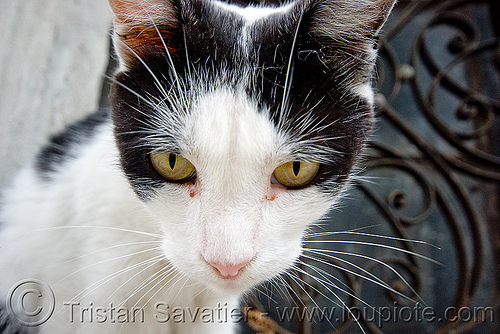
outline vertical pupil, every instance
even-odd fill
[[[293,164],[293,171],[295,175],[296,176],[297,176],[300,170],[300,162],[298,161],[294,161]]]
[[[173,170],[176,163],[176,155],[171,153],[169,155],[169,164],[171,169]]]

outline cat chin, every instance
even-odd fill
[[[206,285],[208,283],[208,287],[215,293],[219,295],[226,295],[230,297],[238,297],[246,293],[251,290],[256,283],[249,284],[240,278],[223,278],[217,279],[210,283],[205,282]]]
[[[275,276],[270,277],[268,276],[264,279],[250,279],[245,274],[240,277],[232,278],[216,278],[212,280],[206,280],[203,284],[216,294],[220,296],[224,296],[232,298],[239,298],[249,293],[252,289]]]

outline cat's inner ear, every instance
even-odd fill
[[[173,40],[179,29],[179,21],[175,6],[170,0],[108,0],[114,15],[114,34],[113,39],[116,50],[121,61],[121,66],[128,67],[133,63],[139,61],[138,57],[143,57],[147,54],[152,53],[166,53],[166,47],[171,55],[176,53],[177,49]]]

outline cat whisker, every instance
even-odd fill
[[[149,135],[141,139],[141,143],[142,142],[150,144],[155,140],[152,139],[157,139],[163,146],[171,141],[165,140],[166,134],[171,133],[175,133],[176,128],[179,127],[179,124],[171,124],[167,122],[161,122],[160,118],[152,117],[147,118],[148,122],[135,118],[136,121],[144,126],[143,130],[147,133],[149,133]],[[141,114],[146,116],[146,113],[133,106],[128,105],[129,108],[136,111]]]
[[[88,225],[67,225],[65,226],[57,226],[38,229],[31,230],[17,235],[19,237],[35,233],[42,232],[50,232],[54,230],[77,229],[81,228],[83,229],[87,228],[94,229],[102,229],[110,231],[114,231],[132,233],[152,237],[159,239],[163,239],[163,235],[146,232],[128,229],[114,227],[95,225],[94,226]]]
[[[347,290],[351,290],[351,292],[354,292],[352,288],[346,283],[344,282],[339,278],[317,267],[307,263],[299,258],[298,263],[300,263],[304,265],[309,267],[314,270],[317,271],[317,270],[323,272],[322,276],[326,279],[328,279],[323,275],[325,275],[336,281],[336,282],[345,287],[347,294]],[[302,257],[316,261],[316,260],[316,258],[302,254]],[[333,285],[337,283],[332,282],[332,286]],[[323,262],[317,261],[321,263],[328,264]],[[339,286],[339,290],[341,289]]]
[[[172,274],[175,270],[172,268],[164,267],[160,270],[155,272],[146,278],[131,291],[126,295],[127,297],[122,300],[119,304],[121,306],[125,305],[126,303],[149,285],[155,282],[156,280],[160,279],[160,280]],[[139,301],[145,296],[148,292],[147,291]]]
[[[319,119],[312,109],[309,109],[305,112],[299,117],[294,122],[300,124],[298,136],[301,138],[306,136],[312,132],[320,132],[337,123],[341,120],[336,119],[324,125],[325,120],[329,118],[329,114],[322,117],[324,118]],[[317,107],[326,97],[322,97],[318,103],[311,108]]]
[[[268,300],[273,302],[277,304],[277,301],[273,298],[272,297],[270,292],[268,288],[266,287],[265,287],[267,291],[266,292],[261,289],[257,287],[253,288],[260,294],[261,294],[267,298]]]
[[[192,76],[191,69],[189,58],[188,50],[187,45],[187,41],[186,32],[187,31],[183,30],[183,40],[185,53],[186,59],[186,64],[188,75],[188,76],[191,80]]]
[[[70,299],[73,301],[80,299],[80,300],[84,298],[91,293],[103,285],[117,277],[134,269],[152,262],[154,266],[154,264],[158,262],[158,260],[154,258],[148,259],[141,262],[122,269],[99,280],[88,286],[83,290]],[[60,309],[53,315],[56,316],[64,311],[64,309]],[[45,328],[42,328],[41,333],[43,332]],[[159,259],[162,256],[158,256]]]
[[[161,260],[161,256],[158,256],[151,258],[129,266],[119,270],[119,271],[112,273],[100,279],[87,287],[72,298],[72,300],[76,300],[80,299],[80,300],[84,298],[96,290],[100,287],[118,277],[135,269],[151,263],[155,264]]]
[[[297,21],[297,25],[291,47],[290,54],[288,61],[284,87],[283,98],[281,103],[279,125],[283,126],[282,122],[286,119],[286,111],[287,109],[289,96],[292,84],[293,74],[293,69],[292,65],[294,57],[293,57],[295,50],[296,44],[298,39],[299,29],[300,28],[303,16],[302,11]]]
[[[188,281],[187,279],[184,279],[184,282],[182,286],[178,289],[177,293],[172,300],[173,304],[176,301],[182,290],[184,288]],[[181,278],[185,278],[185,276],[184,274],[179,272],[181,276]],[[173,288],[174,284],[173,285],[169,287],[169,290]]]
[[[333,304],[341,308],[345,308],[350,313],[352,312],[347,306],[341,299],[341,298],[327,287],[324,287],[336,298],[337,298],[340,303],[332,299],[327,296],[322,292],[311,284],[302,279],[296,275],[292,275],[291,273],[288,273],[290,277],[296,284],[304,293],[314,305],[317,309],[326,319],[333,329],[335,327],[328,317],[325,315],[324,310],[322,310],[315,300],[309,293],[303,285],[306,285],[317,293],[322,296]],[[300,271],[300,268],[294,265],[291,268],[296,271]]]
[[[135,242],[120,244],[118,244],[104,248],[85,254],[80,256],[63,261],[60,262],[56,264],[50,265],[49,267],[63,264],[76,261],[77,260],[93,255],[113,249],[122,247],[139,245],[148,244],[161,244],[161,241],[138,241],[140,242]]]
[[[54,284],[56,285],[76,274],[83,271],[95,266],[106,263],[133,256],[149,252],[160,250],[160,247],[155,247],[149,249],[143,250],[129,254],[123,255],[93,263],[89,265],[72,272],[61,279]]]
[[[287,282],[285,278],[283,278],[283,281],[286,285],[289,291],[291,291],[295,297],[294,300],[298,301],[302,304],[301,305],[305,307],[306,305],[303,299],[298,293],[290,284],[291,283]],[[294,268],[289,268],[288,270],[281,274],[292,278],[293,275],[294,274],[289,271]],[[293,279],[291,280],[295,282],[296,285],[298,283]],[[295,302],[296,307],[297,306],[297,302]]]
[[[277,275],[279,276],[275,276],[271,282],[276,286],[276,288],[279,292],[282,298],[286,299],[288,302],[292,302],[297,306],[296,302],[292,297],[289,290],[289,286],[285,279],[281,276],[283,275]]]
[[[306,255],[303,256],[317,262],[324,264],[328,266],[345,272],[350,274],[382,287],[395,293],[399,293],[391,287],[391,286],[375,275],[369,272],[365,269],[351,262],[341,258],[336,257],[330,254],[328,256],[324,254],[319,254],[351,266],[369,276],[366,276],[356,272],[340,266],[314,257],[310,257]],[[402,295],[406,298],[408,296]]]
[[[322,274],[322,272],[333,278],[338,279],[338,278],[318,268],[303,261],[298,262],[306,266],[322,276],[325,280],[320,279],[304,270],[299,271],[305,275],[306,275],[314,280],[319,283],[331,293],[334,293],[326,286],[331,284],[331,287],[336,289],[357,301],[373,310],[380,315],[380,312],[367,302],[357,296],[354,292],[350,292],[346,290],[341,288],[337,285],[330,281],[326,276]],[[347,308],[347,305],[343,304],[342,306]],[[337,298],[339,297],[335,294],[334,294]]]
[[[179,272],[175,273],[175,275],[166,281],[160,288],[156,289],[157,286],[167,277],[173,272],[175,272],[173,267],[166,270],[162,274],[156,273],[146,280],[149,281],[147,284],[141,284],[141,287],[138,291],[137,289],[124,301],[121,303],[123,304],[135,295],[141,290],[148,285],[158,279],[158,282],[143,294],[130,309],[132,311],[136,310],[136,309],[139,304],[151,291],[156,290],[152,296],[143,304],[139,310],[140,313],[148,303],[160,292],[168,285],[170,284],[170,287],[164,293],[168,292],[170,290],[174,287],[177,282],[184,278],[183,274]],[[187,280],[184,280],[184,284],[180,287],[176,296],[172,302],[173,303],[187,282]],[[121,327],[120,332],[126,324],[125,322]],[[178,280],[172,284],[171,283],[174,279]]]
[[[285,296],[281,286],[280,286],[275,277],[274,277],[270,280],[265,282],[263,285],[267,292],[272,296],[276,295],[282,298],[287,298],[287,296]],[[273,302],[277,303],[274,298],[273,299],[269,299],[269,301],[273,301]]]
[[[171,272],[170,268],[166,268],[150,276],[150,277],[146,280],[150,282],[146,284],[141,284],[142,286],[141,290],[148,285],[155,280],[158,280],[158,282],[144,293],[128,311],[129,316],[133,314],[133,312],[137,312],[137,308],[140,302],[164,280]],[[161,291],[161,287],[160,289],[156,289],[155,293],[151,297],[149,300],[142,304],[139,310],[139,314],[153,297]],[[119,304],[121,305],[125,305],[125,303],[138,293],[140,290],[136,290],[128,297]],[[128,322],[124,322],[120,327],[120,333],[123,329],[125,325],[126,326]]]
[[[283,295],[287,300],[288,302],[292,301],[295,306],[298,306],[296,299],[293,298],[290,292],[291,291],[295,292],[290,285],[285,279],[283,275],[279,275],[275,277],[276,283],[276,285],[282,293]]]
[[[317,100],[313,106],[308,106],[307,111],[309,112],[305,113],[304,114],[304,115],[313,114],[318,106],[322,104],[326,97],[327,96],[322,96],[318,101]],[[307,99],[310,97],[314,90],[311,90],[308,94],[306,98]]]
[[[314,257],[303,255],[305,257],[324,264],[354,275],[388,290],[396,294],[415,303],[416,301],[391,287],[390,285],[375,275],[363,268],[353,263],[342,258],[331,255],[333,252],[322,253],[326,250],[312,249],[306,249],[311,253],[327,257],[351,266],[359,270],[368,276],[366,276],[360,274],[347,269]],[[425,304],[423,300],[420,296],[400,273],[390,265],[374,258],[354,253],[340,252],[334,254],[348,255],[367,259],[380,264],[392,271],[415,295],[415,296]],[[374,279],[369,278],[369,276]]]
[[[310,243],[320,243],[343,244],[353,244],[387,249],[396,251],[408,254],[425,260],[441,266],[445,265],[438,261],[424,255],[408,250],[401,248],[388,245],[369,242],[356,241],[340,240],[308,240],[303,242],[307,244]]]
[[[118,305],[124,305],[132,298],[149,285],[157,281],[153,286],[143,293],[143,295],[137,300],[133,306],[129,308],[129,314],[132,312],[136,312],[138,306],[144,298],[160,284],[161,284],[163,280],[171,274],[171,268],[165,268],[155,273],[149,277],[144,281],[140,284],[140,288],[138,287],[125,299]],[[140,313],[144,309],[151,299],[155,297],[163,288],[158,288],[152,296],[148,301],[144,302],[139,310]],[[121,325],[120,332],[126,324],[125,323]]]
[[[306,263],[305,261],[299,260],[298,263],[309,268],[315,272],[323,277],[323,280],[313,274],[309,273],[305,270],[298,268],[299,272],[303,273],[317,282],[321,284],[326,284],[339,291],[369,307],[372,308],[372,306],[358,297],[353,292],[347,291],[352,290],[347,284],[343,282],[337,277],[326,272],[325,271],[315,267],[316,266]],[[329,276],[348,288],[346,289],[342,288],[334,282],[333,282],[326,276]]]
[[[330,231],[326,232],[316,233],[309,234],[304,237],[305,239],[323,236],[330,235],[350,235],[363,236],[375,238],[405,242],[409,243],[420,244],[432,247],[436,249],[440,250],[441,248],[428,242],[420,240],[411,239],[395,237],[388,236],[368,233],[358,232],[351,230],[347,231]]]
[[[170,92],[169,95],[161,99],[156,98],[152,95],[148,101],[148,104],[153,110],[159,112],[151,114],[143,111],[134,106],[127,103],[128,108],[129,108],[144,116],[147,121],[136,118],[133,118],[144,126],[143,130],[147,131],[153,135],[157,136],[164,141],[166,134],[176,133],[176,130],[182,127],[179,119],[182,119],[183,112],[180,111],[186,109],[181,105],[177,105],[178,99],[171,96]],[[176,114],[178,118],[166,117],[167,110],[169,115]],[[149,142],[148,140],[151,136],[140,139],[144,142]],[[170,107],[166,106],[165,101],[170,102]],[[141,98],[145,99],[147,98],[143,97]],[[156,99],[156,102],[152,101]]]
[[[127,284],[133,280],[135,278],[147,270],[156,265],[162,262],[163,258],[163,256],[161,255],[156,257],[152,258],[148,266],[142,269],[129,278],[110,294],[110,296],[103,302],[105,303],[115,294],[120,290]]]
[[[389,178],[377,176],[367,175],[363,175],[362,173],[366,172],[363,170],[359,170],[361,171],[356,171],[356,176],[354,182],[356,184],[365,183],[370,184],[375,186],[379,186],[381,181],[388,180],[389,180]]]
[[[324,235],[328,235],[337,233],[348,232],[354,232],[373,228],[378,227],[381,225],[379,224],[373,224],[375,225],[370,225],[351,229],[342,231],[326,231],[306,234],[304,237],[305,238],[310,235],[314,237],[318,237]],[[328,227],[331,225],[328,217],[324,217],[319,220],[320,222],[324,221],[327,225]],[[321,228],[321,225],[314,225],[316,226],[320,226]]]
[[[154,103],[148,100],[140,94],[135,91],[117,80],[113,77],[105,75],[104,77],[114,83],[118,85],[134,95],[149,106],[153,108],[154,108]]]
[[[150,129],[144,128],[139,130],[123,131],[122,131],[117,134],[121,136],[126,135],[145,135],[154,136],[158,136],[158,134],[156,133],[152,133],[152,131]],[[150,139],[147,137],[146,137],[146,138]]]
[[[175,65],[172,58],[169,50],[164,39],[157,26],[153,19],[151,19],[151,21],[161,41],[168,58],[170,65],[175,77],[175,80],[177,84],[180,93],[182,91],[180,78],[175,67]]]
[[[163,94],[164,97],[168,96],[166,91],[165,89],[157,77],[152,70],[140,56],[130,47],[124,42],[120,39],[115,39],[119,42],[130,51],[149,73],[155,82],[156,83],[155,85],[159,91],[159,92]]]

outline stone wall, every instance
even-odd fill
[[[51,134],[61,130],[69,123],[96,109],[98,105],[104,73],[108,62],[111,15],[107,0],[0,0],[0,187],[5,186],[19,168],[30,162]]]

